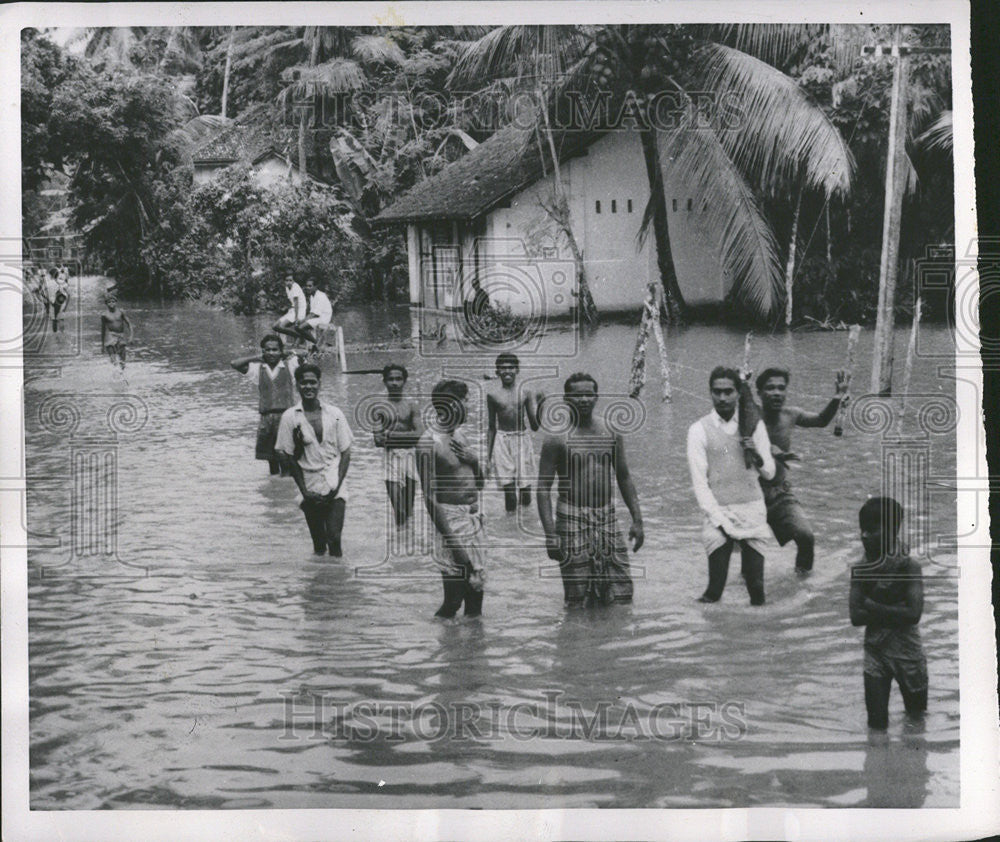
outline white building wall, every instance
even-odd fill
[[[615,132],[588,147],[587,154],[564,163],[560,173],[570,201],[571,220],[584,261],[590,287],[599,310],[634,310],[642,306],[648,283],[660,281],[654,235],[650,230],[641,249],[636,241],[649,196],[648,181],[639,137],[633,132]],[[483,286],[495,302],[508,304],[518,312],[565,313],[575,302],[576,280],[571,251],[539,201],[551,195],[551,175],[512,197],[508,207],[498,207],[488,214],[481,250],[488,255],[487,269],[480,273]],[[672,256],[682,293],[689,304],[721,301],[732,282],[723,271],[717,245],[710,240],[699,221],[704,209],[695,207],[690,197],[668,182],[665,187]],[[461,243],[466,285],[473,271],[473,250],[468,239]]]

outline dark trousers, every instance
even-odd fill
[[[443,602],[434,616],[448,618],[453,618],[464,602],[465,606],[464,615],[469,616],[481,616],[484,591],[474,589],[470,584],[466,575],[452,576],[442,573],[444,596]]]
[[[303,500],[300,506],[305,516],[313,543],[315,553],[321,554],[329,550],[330,555],[341,556],[341,535],[345,518],[346,502],[342,499],[325,500],[316,503]]]
[[[752,605],[761,605],[765,603],[764,586],[764,557],[744,541],[740,541],[741,549],[741,571]],[[708,556],[709,576],[709,584],[703,596],[704,601],[717,601],[721,596],[727,580],[731,554],[736,541],[730,538],[725,544],[714,551]]]
[[[892,680],[892,676],[876,676],[864,673],[865,702],[867,711],[868,727],[873,729],[884,730],[888,728],[889,715],[888,710]],[[927,687],[913,689],[898,681],[907,716],[920,717],[927,710]]]

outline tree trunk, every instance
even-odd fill
[[[791,327],[793,315],[793,286],[798,229],[802,195],[802,189],[800,188],[794,212],[788,252],[788,257],[786,266],[785,289],[786,296],[785,319],[786,327]]]
[[[879,299],[875,335],[871,385],[871,391],[882,396],[890,396],[892,388],[894,309],[897,277],[902,204],[907,178],[905,147],[907,120],[908,59],[900,54],[895,60],[890,116],[890,132],[887,159],[882,251],[880,269]],[[896,26],[894,36],[894,47],[901,43],[901,27]]]
[[[307,117],[307,111],[304,107],[300,106],[301,110],[298,131],[298,167],[303,180],[306,178],[306,152],[305,137]]]
[[[650,195],[653,206],[653,220],[654,240],[657,256],[657,263],[667,311],[668,321],[674,325],[682,322],[686,306],[676,273],[671,250],[665,194],[655,131],[650,129],[640,131],[640,136],[650,188]]]
[[[235,27],[231,27],[230,32],[225,61],[220,113],[224,119],[227,115],[227,110],[229,89],[230,77],[231,63],[234,41]]]
[[[538,91],[543,126],[553,165],[553,180],[554,194],[552,203],[546,209],[565,235],[573,256],[578,284],[578,306],[585,321],[589,324],[597,322],[597,309],[587,280],[583,255],[573,232],[568,198],[562,182],[560,165],[545,105],[545,100]]]
[[[829,198],[824,206],[826,245],[826,258],[828,266],[832,268],[832,249],[831,230],[829,204]]]

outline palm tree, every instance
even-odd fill
[[[399,46],[384,36],[362,33],[350,27],[303,27],[297,40],[308,56],[307,61],[285,68],[281,77],[290,83],[279,94],[278,103],[284,108],[291,102],[299,105],[298,155],[300,172],[306,174],[306,154],[305,137],[311,109],[302,106],[303,101],[310,97],[315,104],[317,97],[362,89],[366,81],[363,64],[397,64],[403,61],[404,56]]]
[[[470,47],[454,72],[462,78],[509,76],[525,78],[539,65],[566,70],[560,81],[553,72],[547,80],[554,84],[597,83],[638,94],[637,99],[664,88],[691,102],[688,91],[711,91],[718,103],[728,98],[742,105],[740,125],[734,128],[718,125],[706,130],[683,124],[671,131],[638,122],[650,191],[642,232],[653,227],[664,294],[672,313],[683,311],[684,303],[673,266],[667,222],[664,181],[683,186],[698,205],[707,209],[703,219],[710,239],[720,243],[724,266],[736,280],[733,292],[761,317],[772,312],[780,299],[784,279],[774,235],[760,207],[755,190],[800,176],[808,187],[831,193],[848,190],[853,161],[840,133],[792,79],[753,52],[777,62],[786,60],[816,28],[795,26],[683,27],[659,25],[609,25],[597,26],[541,27],[512,26],[492,31]]]

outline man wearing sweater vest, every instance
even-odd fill
[[[752,435],[741,440],[736,412],[739,398],[739,376],[735,370],[719,366],[710,373],[710,391],[714,410],[689,427],[687,442],[688,462],[696,498],[704,514],[702,537],[708,557],[709,583],[699,602],[718,602],[725,587],[733,544],[740,544],[742,574],[753,606],[765,604],[763,550],[771,536],[763,494],[758,479],[771,480],[776,472],[765,424],[759,421]],[[745,450],[756,452],[755,467],[746,468]]]
[[[283,412],[295,403],[294,373],[299,361],[294,352],[285,350],[281,338],[274,334],[267,334],[260,342],[261,354],[238,358],[231,361],[232,368],[245,375],[258,386],[260,419],[256,436],[255,458],[269,462],[270,475],[287,474],[282,470],[279,458],[274,449],[279,423]]]

